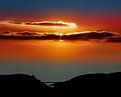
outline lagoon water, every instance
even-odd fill
[[[42,81],[48,82],[52,81],[62,81],[67,80],[76,76],[83,74],[91,73],[116,72],[121,71],[121,43],[101,42],[78,41],[64,41],[44,40],[0,40],[0,74],[9,74],[22,73],[27,74],[34,75],[39,79]]]

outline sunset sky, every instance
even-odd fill
[[[0,3],[0,20],[3,21],[26,21],[60,21],[72,22],[76,23],[79,27],[80,32],[81,31],[90,30],[108,30],[115,31],[120,33],[121,31],[120,27],[121,23],[121,1],[119,0],[92,0],[94,1],[88,0],[47,0],[1,0]]]
[[[121,0],[0,0],[0,74],[11,74],[22,73],[34,75],[38,78],[43,81],[59,81],[66,80],[81,74],[94,73],[99,73],[121,71]]]

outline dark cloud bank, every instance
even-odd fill
[[[46,21],[38,22],[15,22],[13,21],[9,22],[8,20],[9,23],[14,24],[21,24],[32,25],[45,26],[70,26],[68,24],[61,21],[57,22]]]
[[[104,31],[90,31],[86,32],[79,32],[73,33],[75,32],[66,34],[61,35],[63,34],[54,33],[53,31],[53,33],[47,32],[49,33],[43,32],[45,33],[40,32],[42,33],[36,32],[18,32],[14,33],[14,34],[13,36],[13,32],[0,32],[0,39],[18,39],[27,40],[31,39],[40,40],[61,40],[59,39],[64,40],[82,40],[86,41],[95,40],[100,40],[108,42],[121,42],[121,38],[119,34],[114,32]]]

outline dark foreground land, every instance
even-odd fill
[[[92,96],[93,95],[98,96],[102,95],[102,96],[106,94],[115,94],[115,97],[118,94],[120,94],[121,84],[121,72],[116,72],[118,73],[102,74],[93,74],[81,75],[77,77],[73,78],[70,80],[63,82],[53,83],[53,88],[46,85],[42,82],[39,80],[38,80],[33,76],[23,74],[5,75],[1,75],[0,78],[0,95],[7,95],[11,96],[16,95],[16,97],[21,96],[21,97],[26,95],[34,97],[39,96],[39,97],[52,96],[56,97],[60,96],[63,97],[66,95],[75,95],[74,97],[82,96],[83,97],[82,95],[88,95]],[[5,96],[0,96],[3,97]],[[76,96],[77,95],[79,96]]]

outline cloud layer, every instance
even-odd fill
[[[77,27],[78,26],[74,23],[62,22],[63,21],[53,22],[49,21],[35,22],[21,22],[7,21],[1,21],[0,24],[0,31],[21,31],[19,32],[23,31],[27,31],[40,32],[59,32],[63,33],[61,32],[66,33],[76,31]]]
[[[120,38],[118,39],[117,37],[120,35],[117,33],[106,31],[96,31],[80,32],[76,32],[65,34],[54,33],[46,32],[47,33],[43,32],[45,33],[33,32],[29,32],[25,31],[27,32],[1,32],[0,34],[0,38],[4,38],[5,40],[5,38],[14,39],[38,39],[42,40],[46,39],[57,40],[61,39],[64,40],[87,40],[89,41],[93,39],[108,41],[112,41],[117,39],[117,40],[118,42]],[[115,37],[116,39],[112,38]]]
[[[67,35],[64,35],[63,37],[64,39],[75,40],[84,40],[97,39],[103,39],[107,37],[117,36],[118,34],[113,32],[105,31],[90,31],[88,32],[80,32],[79,34],[79,32],[75,34],[75,33]]]
[[[35,22],[23,22],[7,21],[1,21],[0,24],[0,38],[3,39],[7,38],[8,39],[44,39],[50,39],[55,40],[53,39],[60,40],[58,39],[67,40],[88,40],[88,41],[97,39],[98,40],[102,40],[108,42],[121,42],[121,37],[119,37],[120,35],[118,33],[109,31],[93,31],[77,32],[76,29],[78,28],[76,24],[75,23],[61,22],[63,21],[53,22],[49,21]]]
[[[121,42],[121,37],[120,36],[118,37],[112,37],[106,38],[106,40],[104,41],[109,42]]]

